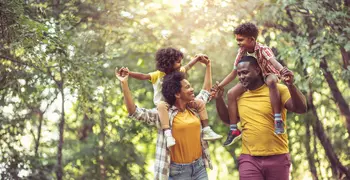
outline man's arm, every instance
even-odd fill
[[[216,108],[219,116],[222,121],[226,124],[230,124],[229,116],[228,111],[228,109],[226,103],[224,101],[223,96],[224,90],[220,88],[218,89],[217,90],[217,94],[216,92],[214,97],[216,100]]]
[[[289,92],[291,96],[291,97],[285,104],[285,108],[290,111],[301,114],[306,112],[307,110],[306,98],[305,97],[297,87],[293,84],[289,85],[287,85]]]
[[[285,108],[290,111],[301,114],[306,112],[307,110],[307,106],[306,99],[305,97],[297,87],[293,84],[294,80],[294,75],[289,69],[285,68],[284,67],[281,71],[281,73],[285,74],[285,75],[290,78],[284,80],[288,88],[291,97],[285,104]]]
[[[131,72],[130,70],[129,75],[130,77],[140,80],[151,80],[151,76],[148,74],[141,73],[135,72]]]
[[[148,124],[157,126],[157,128],[160,128],[160,123],[158,114],[156,110],[151,110],[143,108],[138,108],[135,104],[131,94],[131,92],[128,85],[128,80],[129,72],[127,68],[121,68],[120,70],[116,69],[115,73],[117,77],[120,82],[122,88],[122,92],[124,96],[124,102],[126,106],[129,116],[130,117],[136,119],[136,120],[148,123]]]

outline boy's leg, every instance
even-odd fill
[[[192,108],[196,109],[197,111],[202,124],[203,130],[202,128],[203,134],[203,139],[207,141],[221,139],[222,137],[223,136],[219,135],[212,130],[209,125],[208,116],[205,103],[201,100],[199,99],[195,99],[193,103],[189,103],[189,107]]]
[[[175,145],[175,139],[173,138],[169,123],[170,123],[168,112],[168,107],[169,107],[167,103],[163,101],[161,101],[157,104],[157,108],[160,120],[161,126],[161,127],[163,130],[166,138],[167,146],[167,147],[171,147],[171,146]]]
[[[237,98],[245,92],[245,88],[239,83],[229,90],[228,95],[228,109],[230,121],[230,130],[228,134],[228,136],[225,142],[224,141],[224,146],[228,146],[233,144],[235,142],[240,139],[241,135],[241,133],[237,128],[238,119],[238,115]]]
[[[270,74],[265,78],[265,82],[269,88],[270,98],[272,108],[274,113],[275,133],[278,134],[282,134],[285,132],[284,128],[284,124],[281,115],[281,99],[279,91],[277,87],[278,79],[278,77],[274,74]]]

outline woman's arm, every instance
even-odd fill
[[[117,67],[115,70],[115,74],[118,79],[120,82],[122,89],[122,91],[124,95],[124,102],[126,106],[127,110],[129,114],[130,115],[134,113],[136,109],[136,107],[132,97],[131,92],[128,85],[128,80],[129,72],[127,68],[122,68],[118,71]]]

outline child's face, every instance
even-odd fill
[[[182,58],[178,58],[180,59],[174,63],[173,68],[175,71],[181,70],[180,69],[182,61]]]
[[[238,44],[238,46],[246,49],[253,49],[255,45],[255,39],[253,37],[249,37],[238,34],[235,34],[235,38]]]

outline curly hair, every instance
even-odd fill
[[[175,71],[171,73],[166,75],[163,80],[162,87],[162,94],[165,99],[166,102],[171,106],[175,104],[176,99],[175,94],[180,92],[182,87],[181,82],[184,78],[185,80],[185,74],[181,72]]]
[[[170,48],[163,48],[158,50],[156,54],[156,68],[160,71],[165,72],[166,74],[170,73],[174,71],[173,67],[174,65],[179,59],[184,57],[182,52],[174,48],[168,47]]]
[[[240,24],[234,31],[234,34],[237,34],[249,37],[254,37],[256,40],[259,32],[258,29],[256,25],[252,23],[242,23],[244,24]]]

